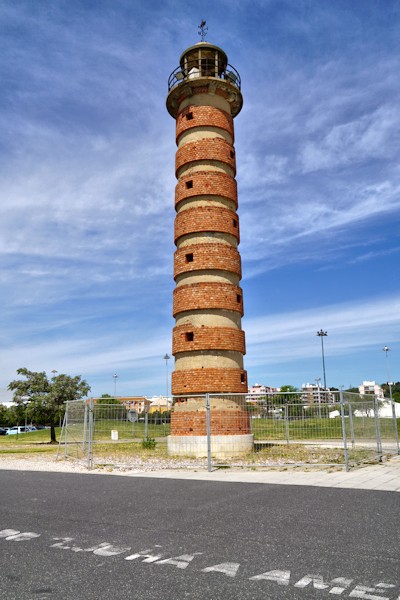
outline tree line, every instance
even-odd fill
[[[81,399],[87,395],[91,389],[88,383],[79,376],[72,377],[65,374],[58,374],[49,378],[45,372],[34,372],[24,368],[19,368],[16,373],[23,378],[10,381],[8,389],[13,391],[13,400],[15,406],[8,408],[0,404],[0,424],[8,426],[28,422],[32,422],[37,425],[50,426],[50,442],[56,442],[56,434],[55,429],[63,418],[65,411],[65,402]]]

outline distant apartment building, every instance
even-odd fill
[[[363,381],[359,388],[358,388],[361,395],[371,395],[379,397],[377,398],[382,398],[384,397],[384,393],[382,388],[374,381]]]
[[[257,404],[260,399],[263,399],[263,397],[267,397],[272,398],[278,391],[279,393],[279,388],[264,385],[256,383],[252,386],[249,386],[248,390],[248,394],[246,396],[246,403],[251,404]]]
[[[263,385],[257,383],[252,386],[249,386],[248,391],[249,395],[254,394],[252,395],[259,394],[257,395],[266,394],[271,394],[275,393],[279,391],[279,388]]]
[[[316,384],[306,383],[302,385],[302,398],[303,402],[308,404],[331,403],[335,401],[334,394],[328,389],[326,389]]]

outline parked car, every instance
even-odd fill
[[[3,428],[0,428],[0,435],[5,435],[7,434],[7,430]]]
[[[36,430],[36,428],[31,426],[14,426],[9,429],[6,433],[8,435],[18,434],[31,432],[35,430]]]

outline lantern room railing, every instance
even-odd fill
[[[224,80],[232,84],[240,90],[241,88],[241,79],[237,70],[229,64],[221,67],[213,60],[203,59],[200,61],[195,61],[185,69],[180,66],[173,71],[169,77],[168,82],[168,92],[177,85],[183,82],[202,77],[209,77]]]

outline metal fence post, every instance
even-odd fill
[[[288,410],[288,406],[286,403],[284,406],[284,413],[285,425],[286,439],[288,446],[290,442],[289,420]]]
[[[87,419],[88,407],[86,403],[85,404],[84,409],[84,413],[83,432],[83,439],[82,450],[84,454],[86,446],[87,430]]]
[[[349,401],[347,402],[349,413],[350,432],[352,448],[354,449],[355,443],[354,423],[353,420],[353,413],[351,404]]]
[[[94,405],[93,398],[90,398],[89,403],[88,418],[89,416],[88,431],[88,469],[90,470],[93,466],[93,421]]]
[[[64,433],[64,459],[66,459],[66,422],[68,406],[68,400],[66,403],[66,409],[64,415],[63,423],[59,441],[57,452],[56,460],[58,460],[61,447],[62,439]]]
[[[349,461],[347,443],[346,425],[345,418],[343,391],[344,390],[340,389],[340,407],[342,426],[343,448],[344,452],[345,466],[346,471],[349,471]]]
[[[397,423],[396,412],[395,401],[392,399],[391,401],[392,407],[393,425],[394,423],[395,436],[397,448],[397,453],[400,454],[399,440],[398,427]]]
[[[148,410],[145,409],[145,414],[144,431],[144,439],[147,440],[148,438]]]
[[[210,394],[206,393],[206,422],[207,444],[207,468],[210,473],[212,469],[211,454],[211,417]]]
[[[380,428],[379,417],[378,400],[376,395],[374,395],[373,404],[373,408],[375,421],[376,433],[377,453],[381,460],[382,456],[382,444]]]

